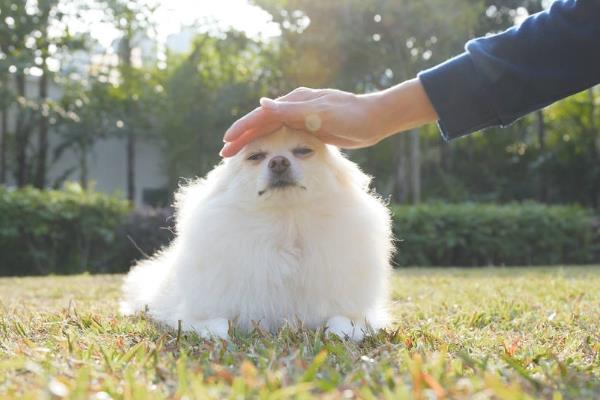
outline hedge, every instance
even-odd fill
[[[82,191],[79,187],[72,185],[61,191],[41,191],[29,188],[16,191],[0,188],[0,275],[30,275],[79,273],[86,271],[94,273],[125,272],[134,261],[154,252],[171,241],[174,233],[168,228],[173,225],[171,209],[132,209],[126,200],[91,191]],[[395,266],[417,266],[422,265],[457,266],[578,264],[600,262],[600,226],[590,210],[572,206],[549,206],[533,203],[519,203],[504,205],[430,203],[416,206],[392,206],[397,250],[394,257]]]
[[[111,252],[117,240],[116,231],[131,210],[129,203],[116,197],[98,193],[93,191],[83,191],[78,185],[70,184],[61,191],[42,191],[31,188],[12,190],[0,187],[0,275],[40,275],[52,273],[75,273],[87,271],[100,272],[107,272],[112,256]]]
[[[134,261],[148,256],[154,253],[162,247],[168,244],[174,237],[174,230],[173,209],[169,208],[143,208],[135,210],[127,216],[117,230],[117,234],[118,242],[114,249],[114,256],[112,260],[112,268],[116,271],[127,271]]]
[[[580,264],[600,261],[599,228],[591,211],[575,206],[549,206],[531,202],[502,205],[469,203],[455,204],[436,203],[413,206],[392,206],[394,218],[394,233],[397,240],[395,262],[396,266],[470,266]]]

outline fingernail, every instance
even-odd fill
[[[223,142],[226,143],[230,142],[230,137],[231,133],[228,129],[228,132],[227,130],[223,137]]]
[[[277,109],[278,105],[276,104],[278,103],[271,99],[266,97],[262,97],[261,99],[260,97],[260,103],[262,107],[273,110]]]
[[[224,155],[223,154],[230,145],[230,143],[226,143],[220,151],[219,154],[219,156],[224,157]]]

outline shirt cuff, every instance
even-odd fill
[[[478,73],[468,53],[464,53],[430,69],[420,72],[418,76],[439,118],[438,125],[443,139],[447,141],[479,130],[491,126],[502,124],[492,104],[490,93],[485,82]]]

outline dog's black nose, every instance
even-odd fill
[[[269,168],[272,172],[280,174],[284,172],[288,169],[290,165],[290,161],[285,157],[281,156],[275,156],[269,161],[268,166]]]

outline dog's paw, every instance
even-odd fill
[[[215,338],[227,340],[229,339],[229,323],[227,319],[223,318],[216,318],[214,319],[204,320],[193,323],[189,325],[189,328],[197,333],[201,338],[206,339],[211,339]]]
[[[325,331],[329,334],[333,334],[343,339],[348,339],[357,342],[361,341],[364,337],[365,331],[365,326],[361,324],[358,324],[346,317],[340,316],[334,316],[328,320],[326,326],[327,330]]]

